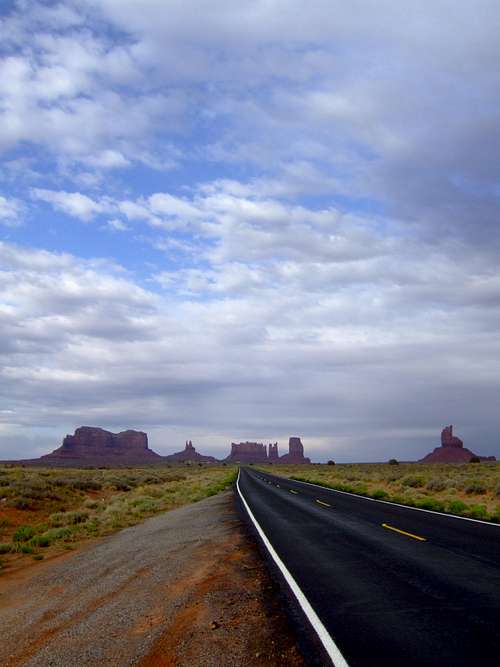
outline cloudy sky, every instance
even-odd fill
[[[0,458],[36,456],[58,445],[64,434],[83,424],[146,430],[152,447],[162,454],[178,450],[188,437],[204,452],[223,456],[233,439],[285,440],[299,434],[314,460],[362,461],[421,457],[438,444],[440,428],[452,422],[471,450],[500,456],[500,6],[497,0],[375,0],[195,0],[0,0]]]

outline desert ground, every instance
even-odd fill
[[[234,466],[162,466],[135,468],[95,469],[63,469],[11,466],[0,466],[0,571],[23,568],[32,560],[41,560],[75,548],[84,540],[104,536],[141,522],[148,517],[215,495],[231,485],[235,478],[237,470]]]

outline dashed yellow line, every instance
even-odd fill
[[[420,541],[426,541],[426,538],[407,532],[389,525],[385,523],[381,524],[383,528],[385,528],[401,534],[417,540]]]
[[[290,493],[297,494],[298,494],[298,492],[292,489],[289,489]]]
[[[317,503],[323,506],[327,507],[331,507],[331,505],[318,499],[316,499],[316,503]]]

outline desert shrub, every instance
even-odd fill
[[[392,458],[387,462],[391,465],[399,465],[398,459]]]
[[[157,500],[149,497],[139,498],[134,500],[132,504],[137,513],[150,513],[155,511],[159,507]]]
[[[27,525],[22,525],[13,534],[12,538],[14,542],[26,542],[36,535],[34,530],[31,526]]]
[[[422,477],[411,475],[407,475],[401,479],[401,484],[404,486],[412,487],[413,488],[418,488],[422,487],[424,482],[422,478]]]
[[[376,489],[371,493],[371,497],[375,499],[385,499],[388,497],[388,493],[382,489]]]
[[[464,490],[467,494],[472,495],[481,495],[486,493],[486,489],[485,485],[481,482],[477,480],[471,480],[466,483]]]
[[[51,545],[50,544],[50,538],[46,535],[35,535],[30,541],[30,545],[37,547],[46,548]]]
[[[102,483],[98,481],[91,479],[83,480],[85,479],[78,479],[73,481],[71,485],[73,489],[85,491],[90,490],[102,490]]]
[[[23,543],[18,546],[17,550],[25,554],[33,554],[34,552],[34,548],[31,544],[25,543]]]
[[[12,549],[12,545],[8,543],[0,543],[0,554],[4,554],[9,553]]]
[[[158,484],[163,482],[164,480],[163,479],[156,476],[148,475],[147,475],[140,480],[141,485],[142,484]]]
[[[473,463],[479,463],[481,462],[479,457],[477,456],[473,456],[469,459],[469,463],[475,464]]]
[[[494,495],[498,497],[500,497],[500,481],[498,481],[494,488]]]
[[[444,503],[432,497],[421,499],[416,501],[415,506],[419,508],[440,512],[444,512],[445,507]]]
[[[72,534],[70,528],[60,527],[58,528],[52,528],[48,530],[44,533],[44,537],[46,537],[51,542],[62,539],[70,538]]]
[[[426,486],[427,489],[431,491],[439,492],[445,490],[447,487],[447,481],[440,478],[433,478],[431,479],[430,479]]]
[[[98,508],[99,504],[98,501],[89,498],[85,500],[84,505],[86,508],[90,509],[94,509]]]
[[[71,487],[73,483],[73,479],[72,478],[62,477],[55,477],[51,479],[51,481],[52,485],[57,486],[61,486]]]
[[[73,511],[64,513],[65,519],[65,525],[74,525],[78,524],[83,523],[88,520],[89,513],[85,511]]]
[[[483,505],[474,505],[469,508],[467,513],[470,517],[480,519],[487,519],[488,515],[487,508]]]
[[[467,504],[460,500],[450,500],[447,505],[447,508],[449,512],[456,514],[463,514],[465,510],[466,511],[468,507]]]
[[[9,527],[12,526],[12,522],[7,518],[6,517],[2,517],[1,519],[0,517],[0,529],[5,527]]]
[[[113,489],[117,491],[122,491],[126,492],[131,491],[132,487],[124,481],[119,479],[112,479],[114,480],[109,480],[106,484],[107,487]]]
[[[49,517],[48,522],[51,527],[58,527],[66,525],[66,513],[64,512],[58,512],[51,514]]]
[[[330,466],[331,466],[335,465],[335,461],[331,460],[328,460],[327,464]]]
[[[10,499],[8,504],[12,507],[21,510],[28,510],[34,507],[34,503],[33,499],[26,497],[23,496],[19,497]]]

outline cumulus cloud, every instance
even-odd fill
[[[409,456],[417,456],[434,443],[444,413],[471,433],[480,433],[485,447],[494,448],[494,438],[487,435],[493,424],[498,351],[492,337],[499,320],[477,310],[482,300],[489,304],[499,277],[494,271],[452,266],[440,255],[428,259],[418,276],[402,273],[395,262],[371,265],[374,259],[359,259],[360,284],[334,274],[313,276],[327,267],[289,263],[283,266],[222,265],[218,270],[157,275],[167,292],[162,295],[140,287],[119,268],[100,261],[82,261],[73,256],[27,250],[4,243],[0,247],[2,305],[0,312],[2,339],[1,403],[7,411],[0,418],[17,432],[61,424],[97,423],[110,427],[131,425],[155,432],[154,447],[168,452],[192,432],[220,453],[232,437],[284,438],[292,432],[301,433],[317,458],[334,454],[343,459],[394,455],[403,445]],[[178,280],[186,298],[172,298]],[[420,308],[409,307],[420,289]],[[437,272],[441,284],[431,294]]]
[[[50,204],[55,208],[71,216],[86,222],[90,220],[97,215],[106,211],[107,207],[104,203],[98,202],[83,194],[78,192],[66,192],[62,191],[58,192],[40,188],[36,188],[31,191],[34,198]]]

